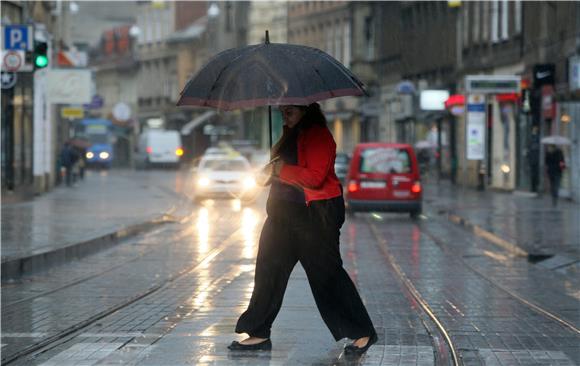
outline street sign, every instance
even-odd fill
[[[15,51],[9,51],[4,54],[2,60],[3,62],[2,66],[3,70],[5,70],[9,72],[13,72],[18,71],[21,66],[23,62],[23,59],[19,53]]]
[[[1,50],[0,57],[2,63],[1,67],[3,71],[18,72],[26,72],[33,71],[33,66],[31,63],[27,62],[26,53],[25,51],[15,50]]]
[[[468,96],[466,132],[466,156],[468,160],[484,160],[485,156],[485,139],[486,121],[485,96],[480,94],[474,94]]]
[[[73,107],[66,107],[61,109],[61,115],[63,118],[72,119],[82,119],[84,116],[84,112],[83,108]]]
[[[83,107],[88,110],[97,109],[98,109],[102,108],[104,104],[104,100],[102,96],[98,95],[93,95],[91,102],[87,104],[83,104]]]
[[[4,89],[9,89],[15,86],[17,81],[17,74],[12,72],[6,72],[2,71],[0,79],[1,79],[1,88]]]
[[[117,102],[119,103],[116,103],[112,110],[113,116],[116,120],[121,121],[123,122],[128,120],[131,116],[131,110],[129,106],[125,103],[121,102]]]
[[[519,93],[520,91],[521,77],[514,75],[469,75],[465,77],[465,88],[467,92],[471,94],[490,94],[513,93]]]
[[[32,51],[34,43],[34,27],[31,25],[6,25],[2,27],[2,41],[3,49],[8,50],[13,50]]]

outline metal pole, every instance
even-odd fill
[[[269,104],[268,109],[269,128],[269,143],[270,149],[271,149],[273,145],[272,136],[272,108]]]
[[[463,139],[464,141],[463,147],[462,162],[462,197],[465,193],[465,189],[467,184],[467,171],[466,167],[467,163],[467,153],[468,133],[467,124],[468,112],[469,94],[465,92],[464,113],[463,123],[464,129]]]
[[[442,125],[442,117],[438,117],[436,122],[437,124],[437,165],[438,175],[437,182],[440,183],[442,172],[442,137],[441,133]]]

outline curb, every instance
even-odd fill
[[[529,258],[530,254],[526,251],[521,248],[516,244],[502,238],[491,232],[480,227],[457,215],[453,214],[447,214],[447,219],[452,222],[456,224],[460,225],[467,229],[477,236],[481,237],[485,239],[495,245],[501,248],[506,250],[512,254],[517,256]]]
[[[56,265],[65,263],[71,260],[81,258],[116,245],[121,240],[152,229],[157,226],[174,221],[168,213],[166,213],[148,221],[124,227],[114,232],[110,233],[91,239],[54,250],[34,254],[20,258],[9,259],[1,263],[1,274],[2,280],[9,279],[14,279],[46,269]]]

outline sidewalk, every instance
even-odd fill
[[[147,176],[130,171],[112,170],[110,171],[89,171],[85,179],[72,188],[58,187],[53,191],[27,202],[2,205],[2,235],[1,240],[2,274],[4,278],[13,277],[93,252],[105,246],[111,245],[119,239],[147,229],[163,221],[164,214],[171,213],[182,198],[159,185],[151,184]]]
[[[500,192],[489,190],[482,192],[468,188],[464,189],[460,186],[454,186],[443,180],[440,184],[434,183],[426,185],[424,198],[428,216],[444,215],[451,221],[461,225],[481,236],[513,252],[517,255],[526,256],[531,260],[548,256],[555,256],[550,260],[555,267],[562,267],[574,264],[578,267],[580,258],[580,204],[561,199],[557,208],[553,208],[550,197],[527,197],[508,192]]]

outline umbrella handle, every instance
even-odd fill
[[[273,145],[272,136],[272,107],[270,106],[268,106],[269,122],[269,145],[270,149],[271,149]]]

